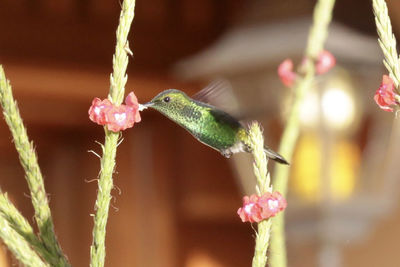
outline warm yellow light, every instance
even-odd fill
[[[343,140],[338,142],[337,142],[333,148],[332,155],[333,155],[330,170],[330,184],[332,195],[336,200],[343,200],[349,197],[353,192],[356,184],[360,162],[360,151],[357,145],[347,141]]]
[[[349,93],[342,89],[336,88],[332,88],[325,91],[322,97],[322,111],[324,119],[329,127],[337,130],[341,130],[345,128],[349,127],[354,120],[355,114],[355,105],[353,99]]]
[[[291,183],[291,188],[295,194],[307,201],[316,202],[322,200],[322,182],[321,180],[324,175],[323,171],[328,171],[330,193],[330,197],[335,200],[343,200],[349,197],[354,191],[357,179],[360,160],[360,151],[357,145],[347,139],[337,140],[332,144],[331,151],[322,152],[322,146],[321,141],[317,135],[309,133],[301,136],[298,143],[294,157],[292,170]],[[321,170],[321,162],[323,158],[329,159],[328,170]]]
[[[319,194],[321,165],[321,145],[317,136],[312,134],[305,134],[300,137],[294,157],[292,171],[292,176],[290,180],[294,192],[305,200],[313,202],[319,200],[320,196]]]
[[[357,179],[360,159],[360,150],[356,143],[352,142],[349,137],[349,133],[357,128],[359,121],[358,103],[352,88],[352,78],[345,72],[339,72],[328,77],[322,82],[316,82],[312,88],[306,94],[299,110],[299,118],[303,129],[303,133],[298,142],[293,161],[290,187],[298,196],[307,201],[317,202],[325,198],[340,200],[347,199],[354,191]],[[322,195],[323,191],[330,196]]]
[[[328,130],[332,130],[340,132],[351,130],[357,121],[356,114],[357,104],[351,86],[350,80],[340,76],[332,79],[323,84],[318,84],[307,92],[300,106],[299,115],[300,122],[305,129],[317,129],[321,127],[321,122]]]

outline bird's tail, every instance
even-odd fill
[[[286,159],[284,159],[281,155],[267,147],[264,147],[264,150],[268,158],[269,158],[279,163],[289,165],[289,164]]]

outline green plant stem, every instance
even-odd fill
[[[101,168],[98,186],[98,192],[95,205],[96,213],[94,219],[93,236],[93,240],[91,248],[91,259],[90,266],[95,267],[104,266],[105,256],[105,245],[106,227],[111,197],[111,191],[113,187],[113,180],[112,176],[115,166],[116,149],[119,137],[119,133],[112,132],[105,129],[105,143],[102,147],[103,153],[101,160]],[[117,38],[115,54],[113,58],[113,72],[110,78],[110,91],[109,98],[114,104],[118,105],[122,103],[127,79],[126,71],[128,63],[128,53],[130,53],[129,46],[127,38],[134,15],[135,0],[125,0],[122,5],[119,24],[116,35]]]
[[[122,103],[124,95],[125,90],[125,86],[127,82],[128,77],[126,73],[127,68],[129,60],[128,54],[132,53],[129,47],[128,36],[134,16],[135,0],[124,0],[121,11],[119,24],[116,33],[116,37],[117,39],[116,44],[115,53],[113,57],[113,72],[110,78],[110,99],[113,103],[118,105]]]
[[[268,161],[264,151],[264,140],[261,128],[257,122],[253,122],[249,129],[249,134],[253,151],[252,152],[254,159],[253,168],[257,181],[257,188],[258,194],[262,195],[263,194],[268,192],[272,193],[271,179],[267,167]]]
[[[269,173],[267,169],[267,165],[268,161],[264,151],[264,140],[260,126],[257,122],[253,122],[249,129],[249,133],[252,145],[253,152],[252,152],[254,159],[253,168],[255,175],[257,179],[257,191],[259,195],[263,195],[263,194],[268,192],[272,193],[272,187],[270,181],[270,177]],[[252,267],[265,267],[267,263],[267,252],[269,243],[271,226],[271,219],[270,219],[259,222],[258,225],[258,229],[256,235],[256,240],[255,251],[252,263]]]
[[[48,264],[44,263],[42,259],[32,250],[27,241],[14,230],[9,224],[7,220],[0,214],[0,236],[9,249],[12,251],[16,258],[26,266],[39,267],[45,266],[49,266]]]
[[[322,50],[327,36],[329,24],[331,20],[333,8],[335,0],[318,0],[314,10],[313,18],[313,22],[308,39],[307,47],[305,52],[306,62],[304,66],[298,71],[302,76],[296,81],[295,90],[296,95],[283,134],[279,151],[283,155],[290,161],[291,161],[299,134],[299,110],[304,97],[311,87],[314,80],[315,72],[315,61]],[[287,266],[287,259],[285,242],[284,219],[284,212],[280,212],[277,216],[273,218],[272,227],[271,248],[270,267],[283,267]],[[273,186],[274,190],[279,191],[282,195],[286,196],[288,184],[289,170],[288,166],[277,165]]]
[[[35,219],[39,229],[40,238],[48,251],[53,255],[57,256],[58,260],[57,266],[70,266],[64,256],[55,236],[53,223],[44,186],[43,178],[38,164],[36,154],[32,143],[29,141],[27,133],[18,110],[17,104],[14,100],[10,83],[6,78],[2,65],[0,67],[0,103],[3,109],[4,117],[11,131],[16,149],[19,155],[20,162],[24,169],[26,178],[30,192],[35,213]]]
[[[397,89],[397,91],[400,83],[400,67],[398,54],[396,48],[396,39],[392,31],[391,21],[388,13],[388,9],[385,0],[373,0],[373,9],[375,17],[375,20],[377,31],[379,37],[378,41],[384,55],[384,59],[383,62],[388,71],[390,76],[394,82]],[[397,101],[400,101],[400,97],[396,95]]]
[[[375,17],[375,21],[379,38],[378,41],[383,52],[384,56],[383,62],[395,84],[398,88],[400,80],[400,72],[399,61],[397,52],[396,47],[396,39],[392,31],[391,21],[388,12],[387,6],[385,0],[373,0],[373,9]]]
[[[268,257],[267,256],[267,252],[269,244],[271,228],[272,221],[269,219],[265,220],[258,223],[256,237],[255,253],[254,254],[252,263],[252,267],[265,267],[267,264]]]
[[[28,222],[20,213],[8,198],[6,193],[0,193],[0,216],[7,221],[10,227],[12,228],[29,243],[42,258],[47,262],[54,266],[56,266],[58,262],[58,258],[53,256],[44,246],[40,240],[36,236],[31,226]]]

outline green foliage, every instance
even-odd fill
[[[98,193],[95,205],[96,213],[94,218],[93,239],[91,250],[91,261],[90,265],[93,267],[99,267],[104,266],[105,256],[105,246],[106,224],[107,222],[111,197],[111,191],[113,187],[113,180],[112,176],[114,171],[117,146],[120,134],[109,131],[105,128],[105,143],[102,147],[103,153],[101,160],[101,169],[98,184]],[[128,63],[128,54],[131,53],[127,39],[131,24],[134,17],[135,0],[125,0],[122,5],[122,12],[121,10],[119,25],[117,29],[117,35],[116,50],[113,59],[113,72],[110,78],[110,92],[109,97],[110,101],[117,105],[122,104],[127,78],[126,71]]]
[[[12,95],[12,89],[10,83],[6,78],[3,68],[0,65],[0,103],[3,109],[4,117],[11,131],[16,149],[25,172],[25,176],[30,190],[32,202],[35,212],[35,219],[39,229],[39,236],[35,235],[31,226],[28,222],[8,199],[6,194],[0,192],[0,236],[4,242],[19,260],[26,266],[70,266],[57,241],[54,231],[53,223],[42,176],[37,160],[33,145],[29,140],[16,103]],[[112,176],[114,171],[116,151],[120,134],[105,130],[105,143],[102,147],[103,153],[101,160],[101,167],[98,194],[95,206],[96,210],[93,232],[93,243],[91,249],[91,266],[104,266],[106,226],[113,183]],[[135,0],[125,0],[123,4],[117,34],[116,52],[113,58],[113,73],[110,78],[111,85],[109,98],[115,104],[120,105],[123,99],[127,77],[126,72],[128,61],[129,47],[127,38],[134,15]]]
[[[387,6],[385,0],[373,0],[373,9],[375,17],[375,21],[377,30],[379,37],[378,41],[384,55],[384,59],[383,62],[388,71],[390,76],[394,82],[397,89],[400,83],[400,70],[399,59],[398,54],[396,48],[396,39],[392,31],[391,21],[388,12]],[[398,102],[400,99],[397,99]]]
[[[328,33],[328,27],[331,20],[333,8],[335,0],[318,0],[314,10],[313,23],[310,30],[306,51],[305,50],[306,63],[299,71],[301,75],[297,80],[294,88],[296,97],[293,102],[283,134],[279,151],[280,154],[285,156],[290,163],[291,161],[299,134],[299,110],[304,97],[311,87],[314,80],[315,72],[315,61],[322,50]],[[287,264],[287,260],[285,243],[284,222],[284,212],[280,212],[273,220],[271,244],[271,250],[270,267],[285,267]],[[273,186],[274,190],[279,191],[282,195],[286,196],[288,184],[289,169],[284,166],[277,165]]]
[[[46,248],[47,252],[42,251],[43,257],[48,256],[48,260],[55,263],[55,266],[69,266],[68,262],[65,257],[58,243],[54,232],[54,228],[46,194],[42,175],[38,164],[36,154],[34,150],[33,145],[28,138],[27,132],[23,124],[18,108],[17,104],[13,97],[10,82],[7,80],[2,66],[0,66],[0,103],[2,107],[5,120],[12,134],[15,146],[19,156],[20,162],[25,172],[25,177],[30,191],[32,202],[35,212],[35,219],[39,229],[39,238],[42,242],[42,246]],[[12,205],[10,202],[9,208],[5,207],[1,209],[3,213],[3,219],[12,219],[18,226],[23,227],[10,232],[8,238],[14,237],[18,234],[22,238],[21,233],[24,231],[33,232],[28,229],[28,223],[24,223],[14,207],[10,208]],[[32,246],[39,246],[35,239],[28,239],[25,241],[30,241]],[[13,246],[13,241],[9,240],[5,243]],[[3,235],[3,239],[8,237]],[[3,212],[12,212],[6,214]],[[33,237],[30,235],[24,237]],[[15,253],[20,250],[14,250]]]
[[[26,266],[30,266],[34,267],[41,266],[49,266],[48,264],[44,263],[40,257],[37,254],[30,246],[29,242],[20,235],[8,222],[2,213],[0,216],[0,237],[11,251],[12,251],[16,258],[20,261]]]
[[[264,149],[264,140],[262,132],[260,127],[258,123],[254,122],[250,127],[249,134],[253,150],[252,155],[253,153],[254,160],[253,167],[255,175],[257,179],[257,189],[259,196],[267,192],[272,193],[272,189],[269,172],[268,173],[267,166],[268,161]],[[270,219],[259,222],[258,225],[258,229],[256,235],[256,240],[255,251],[252,264],[253,267],[265,267],[267,263],[267,252],[269,243],[271,226],[271,219]]]

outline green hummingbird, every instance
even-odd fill
[[[191,133],[194,137],[202,143],[218,151],[224,156],[228,158],[234,153],[243,152],[247,152],[251,153],[252,149],[249,135],[247,130],[238,119],[212,105],[190,98],[182,91],[174,89],[169,89],[160,93],[147,103],[143,104],[144,109],[148,107],[158,111]],[[289,163],[280,155],[266,146],[264,149],[269,158],[283,164]]]

